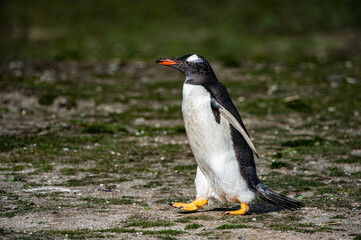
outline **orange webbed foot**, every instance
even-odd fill
[[[248,204],[244,203],[241,203],[241,208],[239,210],[233,211],[227,211],[224,213],[222,214],[227,215],[243,215],[248,212],[249,208]]]
[[[173,207],[181,209],[183,211],[196,211],[202,207],[206,204],[207,204],[208,200],[206,200],[202,198],[199,198],[194,201],[190,203],[181,203],[175,202],[177,203],[172,203],[172,205]]]

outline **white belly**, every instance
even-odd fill
[[[233,148],[233,143],[230,131],[230,124],[221,116],[220,124],[216,122],[210,103],[211,97],[209,92],[204,87],[197,85],[183,84],[183,94],[182,109],[185,125],[186,132],[189,140],[192,151],[200,169],[208,181],[213,196],[210,196],[222,201],[241,202],[248,202],[254,199],[254,193],[249,190],[244,180],[240,174],[240,167]],[[197,192],[203,186],[197,186]]]

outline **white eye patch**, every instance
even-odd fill
[[[191,55],[190,57],[188,57],[186,61],[188,61],[194,63],[198,62],[202,62],[202,59],[200,58],[195,54]]]

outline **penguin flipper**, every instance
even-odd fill
[[[222,117],[226,119],[238,132],[240,132],[243,137],[258,159],[259,159],[259,156],[252,142],[244,128],[241,125],[238,121],[227,109],[222,106],[213,98],[212,97],[211,104],[211,105],[213,109],[217,109]]]

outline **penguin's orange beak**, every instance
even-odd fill
[[[160,59],[156,60],[156,63],[163,65],[172,65],[181,64],[177,62],[172,60],[166,59]]]

